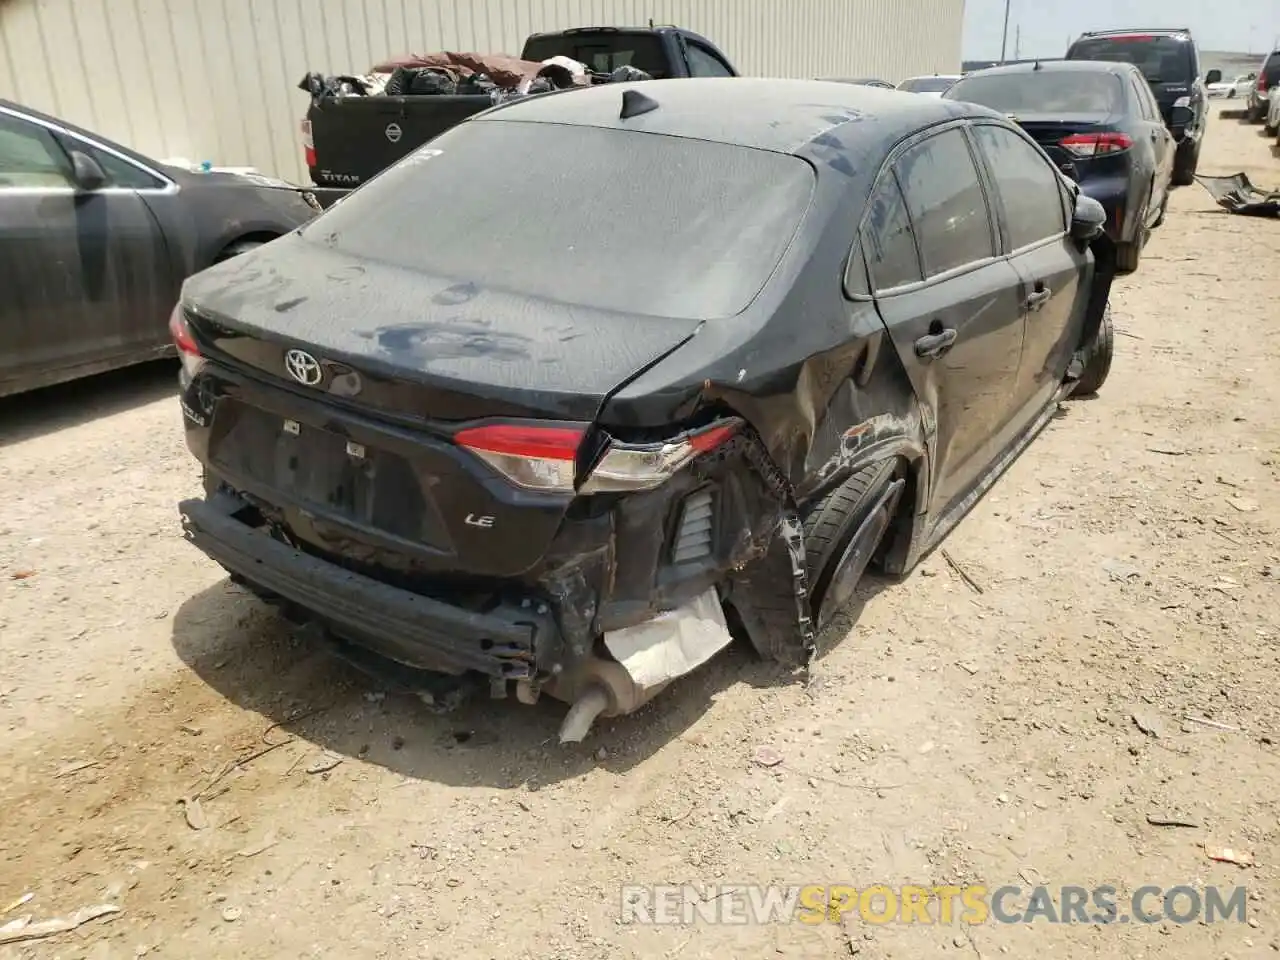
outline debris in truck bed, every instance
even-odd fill
[[[310,71],[297,86],[311,95],[313,102],[356,96],[488,96],[497,103],[509,98],[610,82],[631,82],[653,79],[648,73],[631,66],[620,66],[608,74],[593,74],[585,64],[564,56],[556,56],[544,61],[527,61],[504,54],[463,53],[445,51],[427,54],[407,54],[379,64],[364,76],[344,75],[327,76]]]

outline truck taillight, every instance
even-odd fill
[[[587,431],[585,425],[546,424],[513,422],[467,428],[454,435],[455,442],[475,454],[518,487],[550,493],[574,494],[578,453]],[[686,432],[669,440],[643,444],[628,444],[612,440],[578,491],[583,494],[642,491],[658,487],[698,456],[711,451],[735,435],[743,422],[729,418],[697,430]]]
[[[1256,83],[1256,90],[1259,92],[1266,92],[1268,89],[1268,80],[1265,74],[1260,74]]]
[[[311,121],[305,119],[300,122],[300,128],[306,165],[310,168],[316,166],[316,157],[313,138]]]

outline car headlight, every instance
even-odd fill
[[[1188,96],[1184,96],[1175,100],[1173,104],[1173,108],[1189,108],[1191,104],[1191,98]]]

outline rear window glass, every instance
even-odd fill
[[[900,84],[898,89],[909,92],[930,93],[942,93],[949,89],[955,82],[953,78],[939,77],[922,77],[909,79]]]
[[[1135,35],[1118,37],[1102,37],[1080,40],[1071,49],[1068,58],[1075,60],[1094,60],[1130,63],[1138,67],[1149,82],[1190,82],[1192,78],[1190,43],[1167,36]]]
[[[1118,113],[1122,107],[1120,79],[1112,73],[1087,73],[1072,71],[1038,71],[1000,75],[978,76],[962,79],[947,92],[947,98],[975,103],[1005,113]]]
[[[644,71],[656,79],[666,78],[669,74],[667,57],[662,41],[653,33],[619,33],[576,34],[528,38],[521,58],[530,61],[543,61],[556,56],[565,56],[583,63],[594,73],[609,73],[621,66],[631,66]]]
[[[746,308],[779,263],[809,205],[815,181],[812,167],[794,156],[710,142],[595,127],[496,119],[463,123],[392,166],[304,228],[301,236],[330,249],[447,279],[579,306],[651,316],[706,319],[734,316]]]
[[[1269,84],[1280,81],[1280,52],[1274,52],[1267,57],[1261,72],[1261,77]]]

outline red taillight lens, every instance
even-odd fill
[[[300,124],[300,128],[304,150],[304,156],[307,167],[314,167],[316,164],[316,153],[315,153],[311,121],[303,119]]]
[[[574,494],[578,452],[586,433],[586,425],[541,424],[524,422],[487,425],[460,430],[454,437],[456,443],[477,455],[511,482],[524,489]],[[738,431],[743,422],[731,418],[659,443],[629,444],[610,439],[603,455],[578,492],[585,494],[647,490],[659,486],[695,458],[720,446]]]
[[[1092,134],[1075,134],[1062,139],[1059,145],[1078,157],[1091,157],[1118,153],[1130,149],[1133,145],[1132,138],[1122,133],[1109,132]]]
[[[1260,75],[1257,80],[1256,87],[1257,91],[1264,92],[1268,90],[1268,78],[1264,75]]]
[[[560,426],[529,424],[496,424],[464,429],[455,435],[455,442],[470,450],[515,484],[524,488],[552,492],[572,492],[574,488],[576,456],[585,432],[585,426]]]
[[[168,325],[170,334],[176,347],[183,366],[188,374],[194,376],[204,362],[198,346],[184,315],[181,305],[177,305],[173,310]]]

